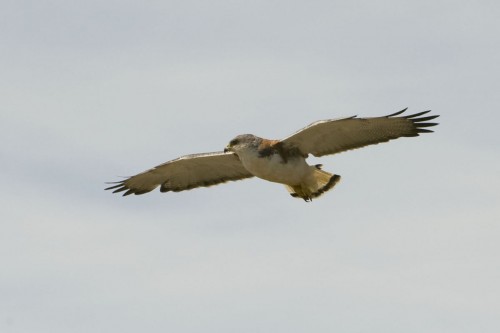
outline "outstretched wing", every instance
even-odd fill
[[[149,192],[160,186],[160,191],[165,192],[172,191],[177,192],[192,189],[198,187],[206,187],[230,181],[234,181],[252,177],[254,176],[246,170],[236,155],[233,153],[213,152],[215,153],[207,153],[188,155],[172,160],[122,181],[111,183],[116,184],[105,189],[107,190],[114,190],[113,193],[126,191],[123,195],[135,194],[137,195]]]
[[[395,117],[406,111],[405,109],[396,113],[384,117],[364,118],[357,118],[356,116],[335,120],[326,120],[315,122],[304,128],[282,141],[288,147],[293,147],[297,148],[304,154],[312,154],[317,157],[325,155],[337,153],[370,145],[384,142],[401,137],[410,137],[417,136],[421,133],[428,133],[433,131],[425,128],[437,125],[437,123],[427,122],[440,116],[436,115],[420,117],[431,111],[426,111],[407,116]]]

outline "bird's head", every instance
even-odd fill
[[[237,153],[242,150],[250,148],[255,149],[257,148],[260,143],[262,139],[251,134],[242,134],[244,135],[239,135],[230,141],[228,145],[225,147],[224,152],[232,152]]]

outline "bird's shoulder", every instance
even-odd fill
[[[304,155],[298,148],[284,142],[280,140],[274,140],[262,139],[262,141],[258,147],[258,154],[260,158],[270,157],[275,155],[279,155],[285,163],[292,158],[301,157],[305,158],[308,155]]]

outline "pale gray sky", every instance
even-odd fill
[[[496,1],[110,1],[5,1],[0,4],[0,171],[3,189],[0,193],[0,332],[250,332],[455,332],[500,332],[500,194],[499,113],[500,4]],[[270,138],[282,138],[315,120],[354,115],[381,116],[406,107],[413,113],[429,109],[441,116],[435,133],[320,159],[326,169],[344,176],[339,186],[311,204],[291,198],[282,186],[255,179],[175,194],[154,192],[143,196],[122,197],[103,191],[104,184],[185,154],[221,150],[235,134],[250,133]]]

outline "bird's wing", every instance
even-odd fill
[[[438,117],[438,115],[420,117],[431,111],[426,111],[406,116],[396,117],[406,111],[405,109],[401,111],[387,116],[370,118],[358,118],[355,116],[343,119],[318,121],[313,123],[281,141],[287,147],[292,147],[297,148],[305,155],[310,153],[317,157],[325,155],[337,153],[370,145],[384,142],[401,137],[408,137],[417,136],[421,133],[434,132],[426,128],[437,125],[438,124],[429,121]]]
[[[119,182],[111,183],[115,185],[106,188],[106,190],[114,190],[113,193],[125,191],[124,196],[131,194],[143,194],[151,191],[160,186],[160,191],[165,192],[172,191],[177,192],[192,189],[198,187],[206,187],[230,181],[238,180],[252,177],[253,175],[245,169],[237,156],[233,153],[213,152],[215,153],[207,153],[188,155],[172,160]]]

